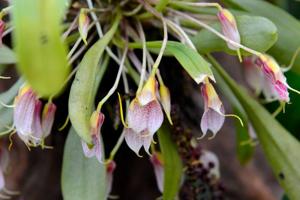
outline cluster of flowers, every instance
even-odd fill
[[[144,85],[142,89],[131,102],[128,109],[124,131],[125,140],[128,146],[138,155],[142,146],[150,156],[149,149],[154,135],[161,126],[164,118],[163,111],[164,110],[169,119],[170,113],[170,94],[168,88],[163,85],[158,85],[155,75],[150,75]],[[50,100],[43,108],[43,104],[35,92],[27,85],[21,87],[19,93],[15,99],[14,108],[14,128],[18,135],[28,147],[44,146],[44,139],[50,134],[55,116],[56,107]],[[264,94],[267,99],[278,100],[282,102],[289,102],[288,85],[282,71],[276,61],[271,56],[260,53],[244,60],[247,72],[247,77],[253,82],[261,84],[256,88]],[[221,128],[226,117],[223,105],[212,83],[215,81],[206,75],[201,84],[201,93],[204,99],[204,112],[200,124],[204,137],[210,129],[214,137]],[[84,154],[88,157],[96,157],[100,163],[104,163],[103,155],[100,138],[101,130],[105,117],[103,113],[96,111],[91,114],[90,123],[90,132],[92,140],[92,144],[87,144],[82,140],[82,146]],[[227,42],[229,48],[236,51],[240,54],[240,44],[241,40],[235,18],[228,10],[221,8],[218,14],[218,18],[221,24],[223,35],[230,39]],[[162,191],[163,164],[162,160],[158,154],[154,154],[151,158],[159,185],[160,190]],[[89,21],[83,13],[79,19],[79,30],[83,38],[86,38]],[[112,160],[106,163],[108,175],[108,186],[112,184],[112,174],[117,164]],[[1,41],[5,26],[4,20],[0,19],[0,41]]]

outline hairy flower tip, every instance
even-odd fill
[[[146,131],[145,131],[138,133],[133,130],[134,129],[128,128],[126,128],[124,129],[125,133],[125,140],[129,148],[133,151],[140,157],[139,152],[143,146],[146,152],[146,153],[150,155],[149,150],[151,143],[153,139],[153,136]]]
[[[270,56],[265,54],[260,54],[262,55],[259,55],[255,61],[255,62],[260,68],[264,74],[269,83],[268,85],[273,87],[272,88],[268,88],[266,89],[270,89],[269,94],[274,94],[275,91],[276,93],[276,99],[277,99],[284,102],[289,102],[288,83],[287,85],[286,78],[280,68],[280,67],[273,57]]]
[[[219,180],[220,176],[219,161],[216,155],[213,153],[209,151],[203,150],[199,159],[202,164],[203,167],[210,170],[208,175],[211,180],[215,181]]]
[[[164,178],[164,169],[162,155],[160,153],[156,152],[150,158],[150,160],[153,166],[155,175],[158,188],[161,193],[163,192]]]
[[[212,139],[221,128],[222,127],[225,120],[224,109],[223,105],[213,86],[209,81],[209,79],[206,79],[201,87],[201,92],[204,99],[204,112],[200,124],[203,134],[201,138],[205,136],[208,130],[210,130],[213,134]]]
[[[113,174],[115,170],[116,166],[116,164],[112,159],[111,162],[110,160],[108,164],[107,162],[106,169],[106,193],[107,195],[106,194],[107,198],[111,192],[112,188],[113,180]]]
[[[235,18],[231,12],[229,10],[225,9],[221,9],[218,13],[217,15],[221,24],[223,34],[228,38],[233,41],[237,43],[240,43],[241,41],[239,32],[237,26]],[[228,42],[227,45],[230,49],[234,50],[238,50],[240,48],[235,45],[231,43]]]
[[[127,118],[128,120],[128,127],[132,129],[133,131],[137,133],[146,132],[152,136],[159,129],[162,124],[163,120],[163,113],[160,105],[158,101],[154,100],[143,106],[140,104],[137,98],[135,98],[131,103],[129,106]]]
[[[0,46],[2,46],[2,41],[3,35],[5,28],[5,23],[1,18],[0,20]]]
[[[84,141],[82,139],[82,146],[84,154],[86,157],[90,158],[95,156],[99,162],[99,163],[103,163],[103,150],[101,144],[101,137],[100,139],[101,132],[101,128],[103,124],[105,117],[103,113],[96,111],[94,111],[91,116],[90,121],[90,132],[92,140],[92,144],[88,144]]]
[[[160,97],[160,101],[165,112],[167,117],[170,124],[174,124],[172,123],[171,114],[171,101],[170,92],[168,88],[164,85],[160,85],[160,89],[159,91]]]
[[[87,14],[87,11],[85,9],[81,9],[79,16],[78,27],[79,32],[81,37],[85,44],[87,44],[87,41],[88,29],[90,22],[90,20]]]
[[[5,188],[5,182],[4,173],[6,170],[8,166],[9,160],[9,158],[7,150],[2,146],[0,148],[0,191]]]

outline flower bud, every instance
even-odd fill
[[[233,41],[237,43],[240,43],[241,41],[239,32],[237,26],[235,18],[229,10],[225,9],[221,9],[218,13],[218,17],[221,24],[223,34],[228,38]],[[230,49],[235,50],[240,50],[238,49],[240,48],[233,44],[228,42],[227,45]]]
[[[112,159],[106,166],[106,190],[107,198],[111,192],[112,188],[113,180],[113,174],[115,170],[116,166],[116,164]]]
[[[201,88],[202,95],[204,99],[204,112],[202,117],[200,126],[203,133],[203,137],[205,136],[208,130],[211,130],[213,134],[213,138],[216,134],[221,128],[225,120],[224,109],[223,105],[221,101],[212,84],[210,83],[208,77],[204,82]]]
[[[79,16],[79,20],[78,29],[81,37],[85,44],[87,44],[87,41],[88,29],[90,22],[90,20],[87,14],[87,11],[85,9],[81,9]]]
[[[160,100],[163,108],[165,112],[170,124],[172,125],[173,123],[172,124],[171,113],[171,99],[169,89],[164,85],[160,85],[160,91],[159,89],[160,95]]]

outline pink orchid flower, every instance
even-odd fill
[[[162,124],[163,120],[163,112],[160,104],[157,99],[156,93],[157,93],[156,81],[154,77],[150,76],[140,94],[137,94],[137,98],[133,99],[129,106],[127,117],[128,124],[128,128],[125,129],[125,140],[128,146],[139,156],[139,151],[143,145],[145,150],[149,155],[149,148],[151,144],[153,136],[158,129],[159,129]]]
[[[35,146],[42,145],[45,138],[50,134],[53,124],[56,110],[56,106],[52,102],[48,102],[44,107],[42,116],[41,117],[42,106],[42,102],[38,98],[35,92],[28,86],[24,86],[20,88],[18,96],[15,98],[14,117],[13,115],[14,121],[14,126],[16,129],[18,135],[24,142],[28,146]]]
[[[89,158],[95,156],[100,163],[103,163],[102,158],[103,160],[103,152],[101,144],[100,133],[101,135],[101,129],[104,122],[105,117],[103,113],[96,111],[94,111],[90,119],[90,131],[92,139],[92,145],[87,144],[87,143],[82,140],[82,145],[83,151],[85,156]]]
[[[223,34],[228,38],[233,41],[240,44],[241,40],[239,32],[237,26],[235,18],[229,10],[225,9],[222,8],[218,13],[217,15],[221,24]],[[227,45],[230,49],[235,50],[240,50],[238,49],[240,48],[233,44],[228,42]]]
[[[280,67],[273,57],[270,56],[265,54],[261,54],[256,58],[255,62],[259,67],[262,71],[265,77],[267,82],[269,82],[268,87],[272,86],[269,89],[273,95],[275,93],[278,100],[285,102],[289,102],[289,98],[288,85],[286,81],[286,78],[280,68]]]
[[[203,83],[201,87],[201,92],[204,99],[204,112],[200,124],[203,134],[201,138],[205,136],[206,135],[208,130],[210,130],[213,134],[213,135],[210,139],[214,137],[215,137],[216,133],[221,129],[225,120],[224,108],[222,103],[212,84],[210,82],[208,78],[206,78]]]

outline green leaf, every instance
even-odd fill
[[[270,49],[269,53],[275,57],[277,61],[283,64],[288,65],[294,53],[299,46],[300,48],[300,22],[295,18],[291,15],[285,11],[265,1],[259,0],[222,0],[225,2],[240,8],[254,15],[258,15],[263,16],[271,20],[276,26],[278,30],[278,40],[274,46]],[[294,68],[291,69],[300,74],[300,56],[296,60]]]
[[[0,94],[0,101],[8,105],[13,104],[15,98],[18,93],[19,89],[23,83],[24,81],[21,77],[10,89]],[[10,126],[12,122],[13,118],[13,108],[7,108],[0,104],[0,131],[2,131],[7,130],[7,126]]]
[[[18,69],[31,86],[40,96],[47,97],[58,94],[62,87],[69,73],[70,69],[67,62],[67,51],[66,45],[63,44],[61,37],[62,26],[61,25],[64,13],[66,1],[62,0],[50,0],[46,1],[34,0],[13,0],[13,15],[12,17],[15,28],[13,36],[14,44],[18,60]]]
[[[112,38],[114,34],[117,29],[120,18],[118,15],[110,30],[98,41],[88,50],[80,64],[74,80],[71,87],[69,99],[69,114],[71,122],[78,135],[87,143],[91,143],[90,126],[89,124],[91,115],[94,108],[94,101],[95,97],[96,89],[99,84],[97,81],[97,75],[102,67],[105,68],[103,72],[104,73],[106,66],[99,67],[98,63],[106,47]]]
[[[87,158],[84,156],[80,139],[73,128],[71,128],[66,141],[63,159],[62,176],[61,182],[62,186],[62,191],[64,200],[104,200],[106,196],[106,170],[105,165],[100,164],[95,157],[91,158]]]
[[[241,15],[243,16],[236,16],[237,24],[241,37],[241,43],[246,46],[257,51],[264,52],[268,50],[275,43],[277,39],[277,29],[275,25],[271,21],[267,19],[262,17]],[[200,53],[207,53],[219,51],[224,51],[230,54],[236,55],[236,51],[233,51],[229,49],[225,41],[217,36],[213,33],[205,29],[203,29],[194,37],[191,39]],[[219,22],[216,23],[211,26],[218,31],[221,32],[221,26]],[[249,55],[249,53],[242,50],[242,55]]]
[[[212,56],[208,55],[209,58],[216,70],[225,81],[244,108],[255,130],[261,145],[277,179],[288,195],[292,199],[300,199],[300,192],[299,188],[300,180],[300,161],[299,157],[300,145],[299,141],[295,138],[278,123],[276,119],[262,106],[257,101],[250,97],[244,89],[240,88],[237,84],[224,70],[215,60]]]
[[[172,41],[168,41],[164,54],[165,56],[169,56],[171,55],[175,57],[182,66],[187,72],[198,84],[203,81],[203,77],[208,76],[213,77],[213,74],[210,68],[210,64],[195,50],[179,42]],[[154,41],[152,42],[147,42],[146,44],[149,49],[153,52],[155,53],[159,52],[160,46],[161,48],[162,42],[160,41]],[[142,45],[139,43],[133,43],[128,46],[134,48],[142,48]]]
[[[183,172],[181,159],[178,153],[176,145],[173,142],[171,138],[171,134],[168,125],[164,124],[161,127],[158,132],[159,142],[162,153],[163,160],[164,166],[164,183],[163,200],[171,200],[176,199],[176,195],[178,194],[180,187],[181,180],[182,176],[182,172]]]
[[[15,53],[9,48],[7,46],[3,45],[1,45],[0,48],[0,64],[13,64],[17,62]]]

